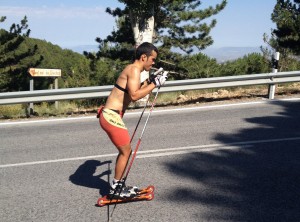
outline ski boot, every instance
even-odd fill
[[[110,191],[108,195],[106,196],[110,199],[119,199],[128,198],[132,198],[138,194],[136,193],[140,190],[135,186],[126,186],[124,182],[124,181],[120,180],[122,181],[115,182],[115,183],[113,182],[110,188]]]

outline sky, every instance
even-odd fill
[[[104,38],[111,33],[116,26],[114,18],[105,12],[106,7],[115,8],[125,6],[116,0],[0,0],[0,16],[7,16],[6,22],[0,24],[0,28],[8,29],[12,23],[20,23],[20,20],[26,15],[28,20],[28,24],[31,31],[30,37],[45,40],[63,48],[69,48],[84,45],[98,45],[95,41],[96,37]],[[212,17],[217,19],[217,25],[210,33],[215,43],[211,47],[215,48],[226,47],[255,47],[264,46],[263,37],[264,32],[270,36],[271,30],[275,28],[275,24],[271,20],[271,15],[277,0],[228,0],[227,5],[223,11]],[[204,0],[200,7],[204,9],[211,5],[211,7],[221,2],[221,0]]]

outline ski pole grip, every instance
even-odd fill
[[[155,75],[156,75],[164,70],[161,66],[154,74]]]

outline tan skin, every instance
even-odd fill
[[[157,54],[154,50],[149,57],[145,53],[139,59],[135,60],[133,64],[128,65],[122,72],[118,78],[116,82],[119,86],[123,88],[128,90],[128,95],[115,87],[112,89],[111,93],[108,98],[104,107],[105,108],[123,111],[125,111],[130,103],[138,100],[144,97],[150,93],[155,87],[154,83],[147,84],[147,80],[141,84],[140,80],[140,76],[142,71],[150,71],[151,67],[155,64]],[[127,163],[127,161],[132,151],[130,142],[129,144],[123,146],[117,147],[119,154],[116,161],[115,172],[115,177],[113,178],[120,180]]]

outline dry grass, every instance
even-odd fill
[[[222,101],[245,100],[250,100],[262,98],[268,98],[268,86],[251,86],[247,87],[238,87],[222,89],[204,90],[198,90],[182,92],[170,93],[161,94],[157,100],[157,105],[161,106],[172,105],[194,104],[211,102]],[[300,83],[294,83],[292,84],[284,84],[276,86],[276,93],[275,98],[279,98],[283,96],[289,96],[297,94],[300,94]]]
[[[18,105],[4,105],[0,106],[0,118],[4,119],[13,118],[21,118],[26,117],[26,110],[24,106],[20,104],[16,104]]]

